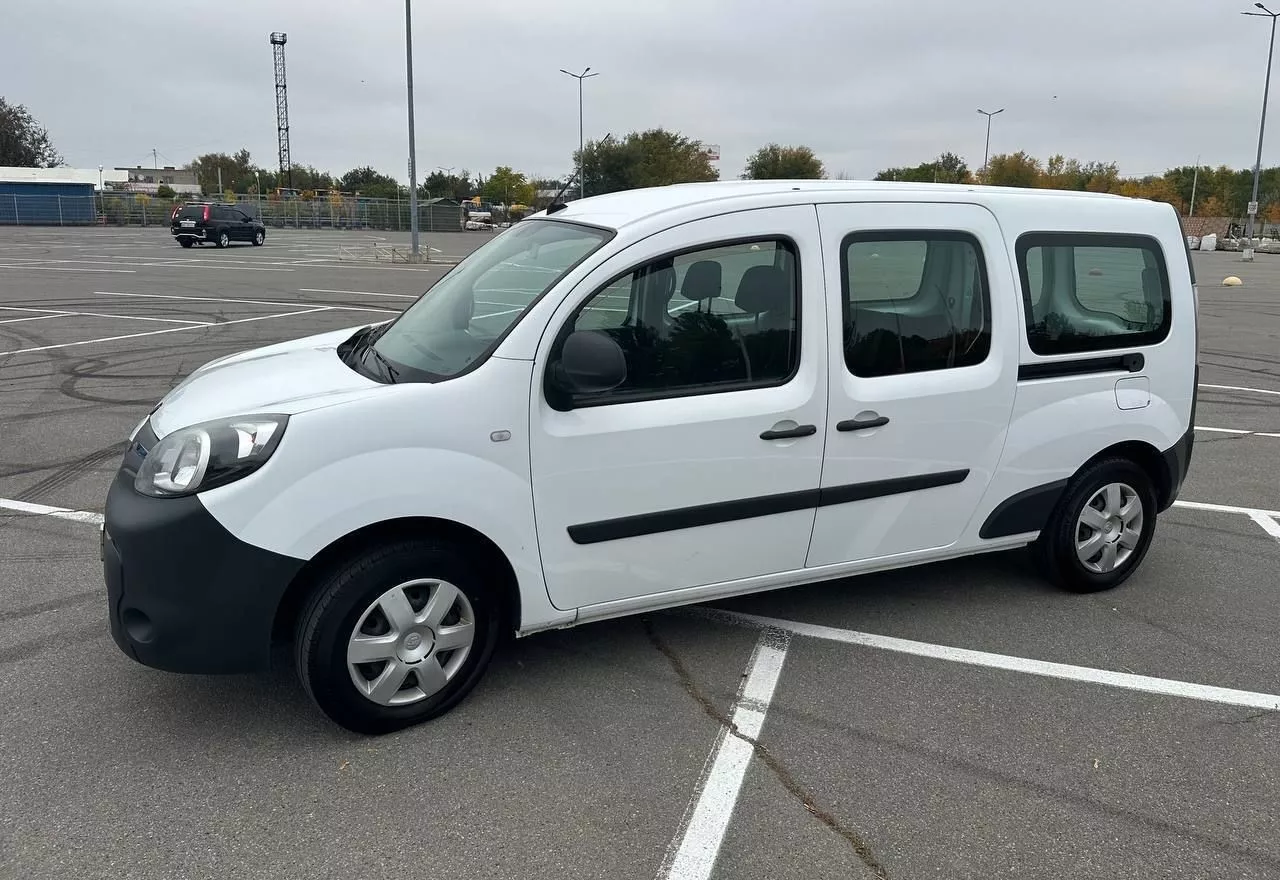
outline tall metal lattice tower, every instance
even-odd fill
[[[278,135],[279,169],[281,181],[292,190],[292,173],[290,153],[286,71],[284,48],[288,36],[281,32],[272,32],[270,36],[270,42],[273,48]]]

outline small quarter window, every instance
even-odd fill
[[[985,359],[991,346],[990,303],[986,269],[978,240],[968,233],[945,231],[888,231],[850,234],[844,241],[842,250],[844,354],[847,367],[856,376],[868,378],[976,365]]]
[[[1034,233],[1024,235],[1018,240],[1017,255],[1025,308],[1028,342],[1035,354],[1050,355],[1149,345],[1162,341],[1168,334],[1171,322],[1171,297],[1169,276],[1160,244],[1147,236],[1088,233]]]

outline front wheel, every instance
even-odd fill
[[[259,230],[254,233],[252,241],[253,245],[258,246],[262,246],[265,241],[265,231]]]
[[[216,241],[216,246],[219,248],[225,248],[229,246],[230,241],[228,233],[223,231],[218,234]]]
[[[1068,487],[1033,548],[1041,570],[1054,584],[1073,592],[1097,592],[1119,586],[1135,571],[1149,549],[1155,531],[1157,500],[1151,480],[1144,469],[1128,459],[1114,458],[1096,462],[1080,473]]]
[[[303,685],[317,706],[334,722],[356,733],[384,734],[426,721],[455,707],[480,680],[498,642],[505,616],[498,589],[468,554],[450,543],[428,539],[399,541],[372,549],[347,560],[321,581],[299,617],[294,647],[296,666]]]

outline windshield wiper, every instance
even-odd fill
[[[377,362],[382,368],[390,383],[395,384],[398,378],[399,371],[387,358],[378,351],[372,342],[367,342],[364,347],[364,354],[372,354]]]
[[[372,325],[361,331],[350,353],[353,359],[363,365],[367,365],[367,354],[372,353],[387,381],[393,384],[398,380],[399,370],[390,361],[375,348],[374,344],[387,328],[386,326],[380,328]]]

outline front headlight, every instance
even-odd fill
[[[142,494],[154,497],[186,496],[227,484],[248,475],[266,462],[278,445],[288,422],[288,415],[245,416],[208,422],[177,430],[161,439],[144,459],[135,479],[135,489]]]

